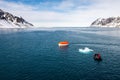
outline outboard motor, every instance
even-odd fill
[[[94,60],[96,60],[101,61],[102,59],[100,54],[98,53],[99,54],[94,54],[94,58],[93,56]]]

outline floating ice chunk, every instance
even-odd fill
[[[89,53],[93,51],[93,50],[88,48],[88,47],[83,48],[85,49],[79,49],[79,52],[84,53]]]

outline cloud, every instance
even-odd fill
[[[71,27],[88,26],[96,19],[100,17],[104,17],[119,16],[120,11],[119,6],[120,8],[119,2],[120,4],[120,0],[62,0],[59,2],[44,2],[38,3],[38,5],[33,6],[35,5],[24,4],[20,2],[17,3],[13,2],[8,2],[4,0],[1,0],[0,3],[0,8],[4,10],[10,12],[15,15],[20,16],[21,16],[27,20],[32,23],[36,26],[38,26],[45,27],[43,26],[50,27],[61,27],[66,26]]]
[[[70,1],[66,0],[64,1],[63,1],[58,5],[54,7],[54,9],[65,10],[69,10],[74,7],[75,7],[75,3],[74,5],[73,1]]]

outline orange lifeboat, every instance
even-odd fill
[[[65,47],[69,45],[69,42],[67,41],[61,41],[63,42],[59,42],[58,46],[61,47]]]

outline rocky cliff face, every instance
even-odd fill
[[[96,27],[120,27],[120,17],[111,17],[107,18],[100,18],[94,21],[91,25],[91,26]]]
[[[15,16],[10,13],[4,11],[0,9],[0,28],[26,28],[33,27],[33,25],[25,20],[21,17]]]

